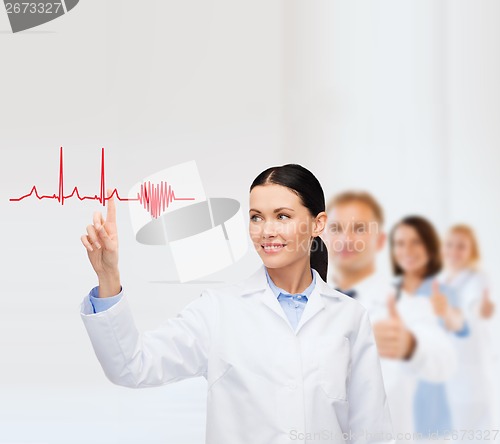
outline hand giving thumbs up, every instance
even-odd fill
[[[395,296],[391,295],[387,300],[388,318],[374,324],[374,335],[378,350],[381,357],[393,359],[409,359],[412,355],[416,345],[416,340],[412,332],[407,329],[397,309]]]

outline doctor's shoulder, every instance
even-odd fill
[[[335,289],[331,284],[327,283],[320,278],[318,281],[318,285],[320,293],[324,296],[326,296],[325,301],[328,301],[327,305],[330,307],[335,307],[337,304],[343,310],[347,311],[351,311],[353,315],[363,316],[367,311],[366,307],[357,299],[353,297],[347,295],[340,291]]]
[[[208,331],[219,331],[221,328],[221,324],[227,316],[237,318],[244,308],[242,303],[244,299],[240,296],[259,292],[266,284],[264,271],[262,267],[250,277],[234,283],[226,283],[215,287],[203,289],[199,295],[189,303],[178,313],[177,318],[187,318],[191,319],[196,323],[205,325]]]
[[[240,296],[253,291],[249,286],[250,277],[241,281],[233,283],[227,283],[216,287],[206,288],[202,291],[198,298],[196,298],[187,305],[184,310],[193,308],[201,311],[207,316],[214,317],[216,322],[222,309],[226,310],[231,307],[236,308],[241,299]]]
[[[350,340],[355,339],[358,331],[364,324],[368,324],[368,327],[371,331],[371,322],[369,316],[369,312],[363,304],[357,300],[335,289],[329,285],[323,282],[321,290],[327,314],[331,321],[342,325]]]

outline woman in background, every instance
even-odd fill
[[[419,297],[425,297],[430,298],[435,314],[439,317],[441,325],[448,331],[459,337],[466,336],[468,332],[464,316],[458,307],[458,303],[453,292],[449,287],[439,284],[437,277],[442,267],[439,237],[431,223],[422,217],[416,216],[410,216],[404,218],[394,226],[390,234],[390,246],[393,271],[397,278],[396,283],[398,298]],[[445,384],[419,381],[414,402],[414,417],[415,431],[420,434],[422,439],[430,439],[432,434],[445,438],[452,429],[452,421]]]
[[[475,440],[488,439],[488,435],[493,427],[494,381],[491,341],[490,320],[494,313],[494,305],[490,298],[486,277],[479,267],[480,256],[478,243],[474,232],[471,227],[461,224],[452,226],[446,234],[443,247],[445,269],[440,276],[440,281],[453,289],[457,296],[458,302],[470,328],[470,334],[465,338],[455,341],[459,359],[458,371],[447,384],[451,411],[456,429],[468,431],[464,441],[471,438]]]

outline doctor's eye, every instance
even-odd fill
[[[329,232],[333,234],[339,234],[340,231],[338,225],[330,225],[329,228]]]
[[[250,218],[250,220],[254,222],[258,222],[258,221],[263,219],[259,216],[255,214],[256,215],[252,215]]]
[[[281,213],[277,215],[278,219],[283,220],[290,219],[290,216],[286,215],[288,214]]]

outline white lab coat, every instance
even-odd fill
[[[485,275],[478,271],[470,270],[464,270],[452,279],[446,272],[440,274],[439,279],[455,290],[458,302],[469,326],[469,335],[465,337],[454,337],[454,344],[458,352],[459,362],[458,370],[447,383],[447,388],[454,428],[458,430],[491,430],[498,427],[498,417],[497,406],[495,401],[497,389],[494,373],[494,366],[492,340],[492,320],[480,318],[480,307],[483,293],[487,286],[487,281]]]
[[[381,367],[395,434],[398,443],[405,443],[409,441],[408,436],[414,434],[413,403],[418,380],[422,379],[432,382],[442,382],[448,380],[456,370],[457,364],[457,357],[452,342],[452,338],[440,327],[429,300],[423,297],[411,296],[404,294],[396,305],[399,315],[408,329],[412,332],[416,339],[416,347],[410,360],[401,360],[381,358]],[[367,309],[370,319],[374,323],[388,318],[388,296],[394,296],[394,288],[389,286],[385,278],[377,274],[373,274],[356,284],[353,288],[357,294],[355,299]]]
[[[136,328],[126,296],[108,310],[94,314],[87,295],[82,303],[81,315],[98,359],[108,379],[116,384],[134,388],[158,386],[196,376],[204,376],[208,382],[206,444],[271,444],[324,442],[341,443],[393,443],[390,416],[383,385],[378,355],[367,313],[357,302],[329,287],[316,272],[316,283],[295,332],[269,286],[263,265],[256,273],[243,282],[220,289],[203,291],[202,295],[183,309],[175,318],[169,319],[159,328],[140,334]]]

